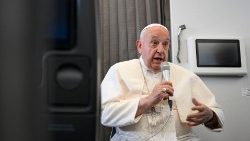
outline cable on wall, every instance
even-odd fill
[[[180,46],[181,46],[180,41],[180,37],[182,30],[185,30],[186,29],[186,25],[184,24],[179,26],[177,35],[178,39],[178,48],[176,57],[179,64],[180,62],[181,64],[181,61],[179,57],[181,49]]]

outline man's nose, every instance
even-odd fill
[[[164,45],[163,44],[159,44],[157,48],[157,52],[159,53],[163,53],[165,50]]]

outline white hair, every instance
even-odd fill
[[[149,28],[154,27],[160,27],[164,28],[168,33],[168,29],[164,26],[158,23],[154,23],[150,24],[143,28],[143,29],[140,34],[140,39],[142,39],[145,33]]]

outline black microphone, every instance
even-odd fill
[[[170,66],[168,62],[162,62],[161,65],[161,70],[163,77],[165,81],[169,81],[170,79]],[[168,100],[169,108],[170,106],[170,111],[172,111],[173,100],[173,96],[169,96]]]

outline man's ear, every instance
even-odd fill
[[[141,47],[142,45],[140,40],[137,40],[136,43],[137,51],[140,55],[141,53]]]

